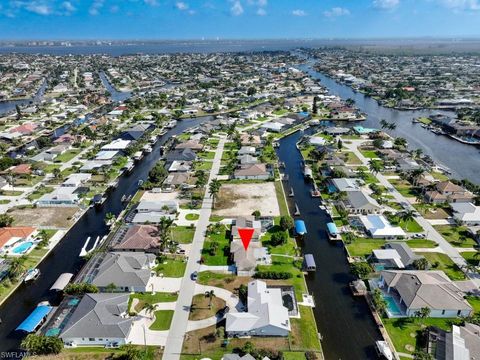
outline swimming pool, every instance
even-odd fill
[[[337,190],[337,188],[332,184],[328,184],[327,186],[329,194],[330,193],[331,195],[331,193],[335,193]]]
[[[387,304],[387,311],[390,317],[396,317],[404,315],[400,308],[392,296],[384,295],[384,298]]]
[[[17,254],[23,254],[27,251],[33,246],[33,242],[29,241],[27,242],[25,242],[15,247],[12,251],[12,253]]]

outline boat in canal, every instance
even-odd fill
[[[389,360],[393,360],[393,355],[392,351],[386,341],[376,341],[376,349],[379,356],[381,358]]]
[[[41,273],[39,269],[37,268],[30,268],[32,269],[28,269],[26,273],[24,278],[24,282],[30,282],[37,279],[40,275]]]

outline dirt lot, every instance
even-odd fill
[[[32,226],[36,227],[43,226],[47,226],[53,228],[62,228],[64,229],[70,227],[73,223],[73,215],[80,209],[76,207],[59,207],[45,208],[40,207],[34,208],[14,209],[8,212],[14,219],[14,226]]]
[[[227,217],[248,216],[252,214],[255,210],[259,210],[262,216],[279,216],[280,212],[276,196],[275,187],[273,182],[267,182],[263,183],[241,184],[225,184],[221,187],[215,207],[215,214],[221,216]]]

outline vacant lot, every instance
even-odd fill
[[[215,214],[227,217],[248,216],[252,214],[255,210],[259,210],[262,216],[279,216],[280,212],[276,195],[274,182],[266,182],[264,183],[242,184],[223,184],[220,191],[215,207]]]
[[[14,219],[14,226],[32,226],[36,227],[43,226],[47,226],[51,228],[69,228],[73,223],[73,215],[80,209],[77,207],[60,207],[44,208],[38,207],[40,208],[16,208],[8,212]]]

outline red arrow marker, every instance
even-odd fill
[[[244,246],[245,250],[247,250],[253,235],[254,231],[254,229],[252,228],[238,228],[238,232]]]

